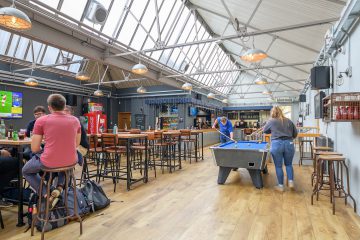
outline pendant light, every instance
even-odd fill
[[[133,66],[131,70],[131,72],[135,74],[142,75],[148,72],[148,68],[146,66],[139,62],[139,63]]]
[[[137,93],[142,94],[146,93],[147,91],[147,89],[145,87],[141,86],[138,88],[137,89]]]
[[[104,96],[104,94],[102,90],[98,89],[94,91],[94,95],[99,97]]]
[[[24,84],[28,86],[34,87],[39,85],[38,81],[34,78],[32,77],[30,77],[24,80]]]
[[[262,94],[267,95],[271,95],[273,93],[271,91],[265,90],[267,91],[263,91]]]
[[[227,104],[228,103],[228,99],[224,99],[223,98],[222,103]]]
[[[11,6],[10,7],[6,7],[0,8],[0,26],[13,29],[16,30],[27,30],[31,28],[32,24],[30,18],[23,12],[15,8],[15,0],[13,0],[13,2]]]
[[[266,78],[262,77],[258,77],[255,81],[255,84],[260,85],[264,85],[268,84],[268,82]]]
[[[243,60],[249,62],[258,62],[268,57],[268,55],[263,51],[259,49],[256,49],[254,43],[254,36],[253,39],[253,48],[248,50],[243,54],[239,57]]]
[[[207,94],[207,98],[212,99],[216,98],[215,97],[215,94],[210,92],[211,93]]]
[[[75,78],[76,79],[82,81],[86,81],[90,80],[90,76],[85,70],[85,65],[87,62],[85,61],[87,60],[83,61],[80,71],[76,73]]]
[[[191,91],[193,87],[192,84],[191,84],[187,82],[182,85],[182,89],[187,91]]]

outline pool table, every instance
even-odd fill
[[[250,175],[253,183],[256,188],[263,188],[262,173],[267,173],[267,168],[266,161],[268,154],[269,150],[269,146],[267,142],[245,141],[239,141],[236,143],[232,141],[230,142],[224,143],[217,146],[211,147],[214,159],[215,159],[217,166],[219,166],[218,184],[224,184],[229,174],[232,169],[241,168],[246,168]]]

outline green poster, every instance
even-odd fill
[[[0,116],[6,117],[11,115],[12,103],[12,92],[2,91],[0,91]]]

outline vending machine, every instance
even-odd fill
[[[86,128],[88,134],[92,134],[105,133],[107,132],[107,118],[105,114],[103,114],[103,108],[102,104],[98,103],[91,103],[91,101],[88,105],[88,113],[84,114],[86,124],[84,125],[88,126]]]

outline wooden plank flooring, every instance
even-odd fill
[[[360,239],[360,217],[353,212],[352,208],[345,206],[342,200],[337,200],[336,216],[332,215],[331,206],[327,197],[320,196],[320,202],[315,202],[314,207],[310,203],[311,188],[310,181],[311,167],[294,165],[295,173],[296,191],[280,193],[276,192],[272,189],[276,182],[274,168],[270,163],[269,174],[264,176],[265,188],[260,190],[253,187],[249,176],[246,170],[242,169],[237,172],[232,171],[225,185],[216,184],[218,169],[211,158],[210,151],[205,150],[206,157],[205,161],[191,164],[185,163],[183,169],[171,174],[158,172],[158,176],[155,180],[152,170],[149,174],[150,178],[149,184],[136,184],[131,191],[127,192],[123,181],[118,185],[116,194],[112,192],[113,185],[110,179],[101,183],[109,197],[114,200],[109,208],[86,217],[83,223],[84,231],[83,235],[79,236],[79,224],[74,222],[62,228],[46,233],[46,239],[58,240],[85,239],[123,239],[190,240],[229,239],[233,240],[248,239],[342,239]],[[32,238],[29,232],[24,233],[25,228],[16,228],[16,207],[2,210],[5,223],[5,229],[0,231],[0,240],[31,239],[39,239],[39,232]]]

